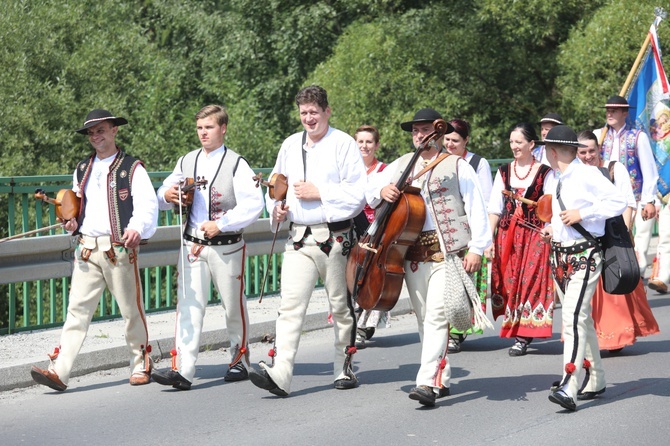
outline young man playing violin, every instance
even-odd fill
[[[172,352],[172,368],[154,372],[152,376],[156,382],[182,390],[190,390],[195,374],[195,366],[200,346],[200,338],[212,280],[226,314],[226,325],[230,340],[231,359],[224,381],[240,381],[248,378],[249,359],[248,346],[248,329],[249,321],[243,280],[244,274],[245,242],[242,235],[243,229],[258,219],[263,209],[262,193],[253,179],[254,173],[244,158],[231,150],[224,143],[229,116],[222,106],[208,104],[195,115],[197,133],[202,147],[179,158],[173,171],[157,192],[160,210],[178,209],[185,212],[183,238],[178,265],[178,297],[175,338],[175,348]],[[187,193],[183,191],[186,178],[194,181],[194,187]]]
[[[347,257],[353,241],[352,218],[359,214],[365,205],[364,193],[367,182],[365,168],[358,146],[352,137],[328,124],[331,112],[326,90],[314,85],[301,89],[295,98],[304,131],[289,136],[281,146],[272,174],[278,173],[286,176],[289,186],[285,200],[267,198],[267,209],[271,214],[271,226],[275,232],[285,222],[291,222],[282,267],[281,300],[276,326],[275,346],[270,352],[270,364],[261,361],[259,371],[251,372],[250,377],[253,384],[278,396],[286,396],[290,393],[295,360],[307,308],[318,278],[323,280],[331,308],[335,338],[334,359],[334,387],[340,390],[353,389],[359,385],[351,364],[351,356],[355,350],[356,327],[353,305],[347,291],[345,272]]]
[[[578,147],[585,147],[578,140],[574,131],[569,126],[559,125],[550,130],[543,141],[537,143],[545,145],[547,158],[552,168],[560,172],[560,180],[556,181],[551,177],[555,187],[552,200],[552,213],[551,224],[542,229],[542,235],[547,240],[551,239],[553,254],[551,258],[557,292],[562,302],[563,372],[562,379],[556,384],[548,399],[570,411],[576,411],[576,399],[590,399],[605,391],[605,379],[593,320],[591,316],[591,301],[602,271],[600,250],[573,226],[578,223],[595,238],[604,236],[605,219],[622,214],[628,203],[613,184],[598,171],[596,167],[586,165],[576,159]],[[584,392],[578,391],[578,377],[583,368],[590,369],[588,386],[594,391]]]
[[[65,222],[65,229],[79,236],[75,254],[67,317],[63,327],[59,347],[50,355],[51,365],[45,370],[33,366],[31,373],[34,380],[55,390],[63,391],[67,388],[71,371],[103,292],[107,288],[115,298],[125,322],[125,336],[130,351],[131,385],[142,385],[150,382],[151,361],[148,355],[148,334],[143,305],[142,291],[137,260],[140,242],[156,233],[157,205],[152,184],[142,162],[125,153],[115,143],[118,126],[127,124],[127,119],[113,116],[108,110],[96,109],[89,113],[83,126],[75,131],[88,137],[94,153],[79,163],[73,175],[73,190],[81,200],[78,216]]]
[[[447,154],[442,145],[442,135],[436,134],[437,140],[423,141],[436,131],[434,123],[443,118],[436,110],[426,108],[418,111],[412,120],[401,124],[402,129],[411,133],[414,147],[425,147],[414,166],[409,166],[414,154],[406,154],[389,165],[371,181],[366,194],[371,207],[378,207],[383,201],[395,203],[402,194],[396,183],[407,169],[412,169],[412,185],[420,189],[424,202],[426,215],[422,231],[415,245],[408,249],[404,262],[405,280],[417,319],[422,348],[420,366],[416,379],[416,387],[410,391],[409,398],[427,406],[433,406],[437,398],[449,395],[450,366],[447,356],[450,324],[458,330],[466,330],[472,327],[474,318],[477,329],[490,324],[483,313],[477,291],[470,275],[479,269],[483,252],[492,243],[485,204],[476,172],[462,157]],[[444,123],[448,134],[455,130],[448,124]],[[425,174],[418,176],[425,169]]]

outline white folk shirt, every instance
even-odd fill
[[[117,156],[111,156],[101,160],[96,156],[93,163],[88,181],[85,188],[86,204],[85,214],[80,231],[84,235],[95,237],[111,235],[111,229],[107,191],[107,177],[110,166]],[[148,239],[156,233],[158,208],[153,186],[144,166],[138,165],[134,171],[131,186],[131,195],[133,202],[133,213],[126,229],[132,229],[138,232],[142,239]],[[80,190],[76,170],[73,175],[73,191],[77,194]]]
[[[469,251],[481,256],[486,248],[492,244],[492,238],[487,216],[485,203],[480,186],[478,177],[473,168],[461,157],[457,164],[460,191],[471,232],[471,239],[468,245]],[[382,200],[380,196],[381,189],[390,184],[398,169],[399,159],[386,167],[383,171],[378,173],[371,179],[366,192],[367,200],[374,209],[381,204]],[[430,199],[426,187],[432,171],[413,181],[412,186],[419,187],[425,203]],[[422,231],[437,230],[430,212],[426,212],[426,217]],[[426,166],[420,161],[414,166],[413,177]],[[437,155],[432,158],[429,162],[435,159]]]
[[[297,224],[308,225],[338,222],[350,219],[360,213],[365,204],[365,191],[367,184],[367,174],[358,146],[352,137],[330,126],[326,135],[310,147],[306,147],[306,181],[313,183],[319,190],[321,200],[306,201],[296,198],[293,184],[304,179],[302,147],[303,132],[293,134],[284,141],[280,149],[272,174],[281,173],[287,177],[288,187],[286,202],[288,209],[288,220]],[[274,208],[280,201],[273,201],[268,195],[266,199],[267,209],[271,216]],[[276,223],[271,221],[273,231],[276,227]]]
[[[245,228],[258,219],[264,206],[262,193],[260,188],[256,188],[253,178],[255,174],[246,161],[241,159],[233,178],[233,185],[236,203],[235,207],[229,210],[220,218],[214,221],[221,232],[236,232]],[[208,186],[194,190],[194,197],[188,223],[190,227],[199,230],[204,222],[209,221],[210,190]],[[206,178],[214,178],[219,167],[226,149],[225,144],[219,148],[209,153],[203,151],[198,158],[197,172]],[[165,180],[157,192],[159,206],[161,210],[168,210],[173,209],[174,205],[165,201],[165,193],[168,189],[184,180],[185,176],[181,170],[181,161],[183,157],[180,157],[173,171]],[[219,175],[228,173],[219,171]]]
[[[645,203],[654,202],[657,194],[657,183],[659,176],[652,150],[647,134],[643,132],[640,132],[637,139],[636,147],[637,155],[642,175],[642,186],[640,198],[640,203]],[[614,135],[610,157],[611,160],[620,161],[620,137],[622,132],[630,130],[629,126],[625,125]],[[600,142],[603,129],[598,129],[593,132]],[[605,164],[610,160],[604,160]]]
[[[596,238],[604,235],[604,227],[606,219],[622,214],[627,205],[626,199],[622,196],[616,186],[595,167],[585,165],[576,158],[561,175],[561,186],[560,195],[566,210],[578,209],[582,220],[579,224]],[[553,229],[553,241],[558,242],[570,242],[583,238],[577,230],[563,224],[560,218],[561,209],[556,196],[556,188],[559,182],[550,177],[547,181],[549,187],[553,188],[551,225]]]
[[[491,169],[490,165],[486,159],[482,157],[480,161],[476,171],[479,181],[480,188],[484,197],[485,203],[488,203],[491,194],[492,184],[493,179],[492,178]],[[474,154],[474,153],[468,151],[464,158],[469,164]]]

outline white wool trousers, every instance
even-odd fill
[[[405,280],[408,290],[411,303],[416,315],[421,343],[421,364],[416,379],[416,386],[426,385],[433,388],[436,393],[442,387],[449,387],[451,371],[447,355],[447,350],[449,334],[449,327],[447,319],[444,298],[445,281],[446,277],[444,262],[428,262],[415,264],[417,269],[413,272],[411,262],[405,262]],[[445,368],[440,368],[442,363]]]
[[[588,385],[583,391],[595,391],[606,387],[605,375],[600,354],[594,322],[591,315],[592,309],[591,302],[602,272],[601,255],[597,252],[592,252],[592,262],[587,265],[587,259],[593,249],[589,248],[581,253],[572,254],[560,253],[552,253],[552,263],[556,267],[556,259],[559,258],[559,264],[567,264],[572,266],[563,270],[572,270],[564,273],[570,278],[565,282],[565,290],[556,280],[556,291],[562,303],[563,347],[563,375],[560,386],[575,400],[581,383],[579,377],[584,365],[584,358],[591,363]],[[574,370],[569,374],[567,370],[569,364],[574,364]],[[583,238],[574,243],[584,242]]]
[[[75,252],[74,268],[71,283],[67,315],[61,334],[59,354],[51,368],[55,371],[63,383],[67,385],[74,362],[84,341],[93,316],[97,308],[105,288],[109,289],[116,301],[124,321],[126,342],[130,353],[130,363],[131,373],[145,369],[143,350],[148,345],[148,334],[143,302],[140,276],[137,261],[138,249],[129,250],[119,246],[112,247],[108,237],[95,237],[82,236]],[[90,256],[86,262],[81,258],[84,245],[91,247]],[[114,253],[115,265],[106,252],[111,249]]]
[[[200,341],[210,288],[213,283],[221,299],[221,304],[225,311],[225,322],[230,342],[231,357],[240,349],[248,347],[248,335],[249,319],[246,298],[244,294],[244,271],[245,243],[242,239],[240,242],[224,246],[202,246],[202,250],[196,255],[192,250],[201,246],[190,242],[185,242],[181,250],[178,266],[178,296],[175,337],[175,347],[177,351],[176,368],[185,379],[192,382],[195,374],[195,367],[200,347]],[[241,362],[249,369],[248,355],[242,355]]]
[[[333,372],[334,380],[340,379],[346,376],[343,370],[346,349],[352,342],[352,332],[355,328],[355,317],[352,304],[348,299],[345,275],[347,257],[342,255],[343,246],[340,240],[348,240],[348,237],[343,238],[341,232],[334,232],[332,248],[328,255],[321,250],[311,234],[304,238],[302,247],[295,249],[292,239],[287,243],[282,266],[281,297],[280,306],[276,323],[275,354],[272,366],[260,363],[280,389],[290,394],[295,358],[299,344],[307,308],[318,277],[322,279],[327,294],[332,315],[335,340]]]
[[[666,285],[670,285],[670,203],[662,206],[659,216],[658,225],[658,241],[657,252],[658,272],[654,278],[663,281]]]

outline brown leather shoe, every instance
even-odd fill
[[[661,294],[665,294],[668,292],[668,288],[666,284],[662,281],[657,279],[650,279],[648,282],[648,287],[653,290],[656,291]]]
[[[141,385],[149,384],[151,379],[150,374],[146,372],[142,371],[137,371],[139,372],[135,372],[131,375],[129,380],[130,384],[134,386]]]
[[[66,390],[67,386],[63,383],[55,372],[48,370],[41,369],[35,366],[32,366],[31,373],[33,380],[39,384],[44,385],[54,390],[61,391]]]

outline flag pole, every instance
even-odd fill
[[[646,38],[641,48],[625,82],[620,92],[620,96],[624,96],[628,89],[632,81],[644,55],[646,52],[650,43],[651,37],[648,31]],[[662,19],[666,18],[667,14],[661,7],[656,7],[654,11],[655,17],[653,25],[658,26],[658,25]]]

